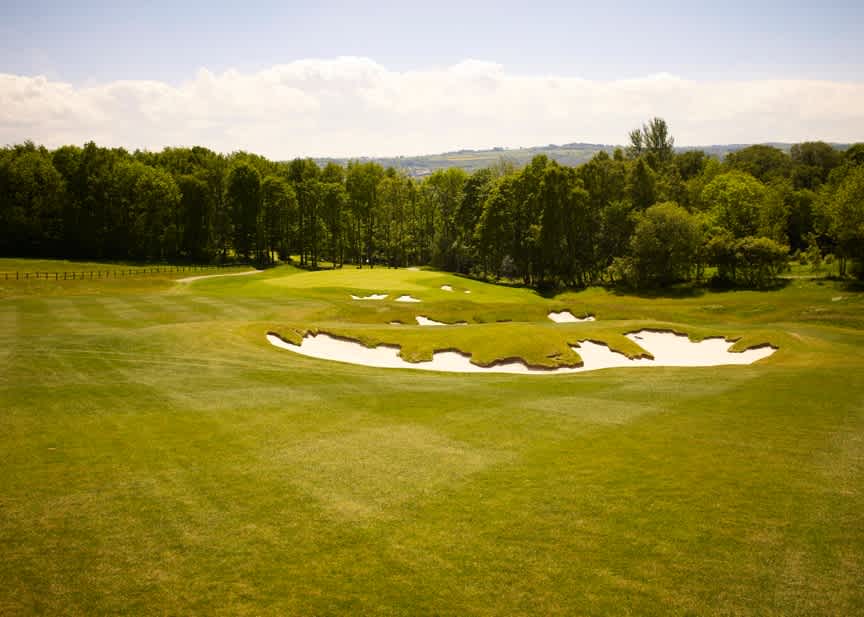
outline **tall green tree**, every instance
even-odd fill
[[[494,183],[483,205],[483,209],[475,230],[475,241],[477,245],[484,276],[493,275],[499,279],[504,273],[502,266],[507,258],[511,260],[515,250],[513,245],[515,217],[512,215],[515,208],[517,176],[509,175],[500,178]]]
[[[828,231],[836,243],[838,254],[842,258],[841,273],[845,275],[845,261],[852,260],[856,265],[856,275],[864,279],[864,165],[851,168],[834,191],[830,192],[825,196],[828,225]]]
[[[784,152],[776,147],[765,145],[753,145],[726,155],[724,162],[729,169],[743,172],[751,175],[760,181],[766,183],[776,180],[789,177],[792,171],[792,159]]]
[[[326,225],[329,251],[328,256],[334,267],[343,265],[345,257],[346,233],[350,225],[348,214],[348,195],[344,185],[341,181],[322,182],[322,216]],[[325,173],[323,177],[330,177]]]
[[[142,165],[134,186],[135,196],[133,204],[132,227],[136,230],[137,244],[144,259],[173,259],[178,256],[180,245],[180,235],[177,225],[176,211],[181,200],[181,194],[171,175],[164,170]]]
[[[766,193],[764,185],[750,175],[742,172],[732,171],[718,176],[703,189],[702,199],[709,207],[717,225],[727,229],[737,238],[758,235],[760,221],[760,211],[764,204]]]
[[[449,271],[461,271],[461,260],[463,256],[458,245],[457,217],[462,200],[464,187],[467,180],[467,174],[459,168],[451,168],[444,170],[437,170],[426,180],[423,186],[436,212],[436,232],[432,260],[435,265]]]
[[[39,256],[58,256],[61,250],[63,230],[62,205],[65,188],[63,178],[54,166],[49,152],[28,142],[22,146],[5,151],[5,156],[0,156],[0,253]]]
[[[599,228],[599,212],[591,208],[589,194],[583,187],[581,181],[573,170],[553,163],[545,169],[539,192],[539,200],[543,207],[540,224],[540,248],[537,262],[532,268],[540,282],[550,280],[556,284],[561,282],[571,285],[585,285],[592,279],[596,271],[596,247]]]
[[[645,158],[651,167],[656,170],[660,168],[672,159],[674,152],[674,139],[669,133],[669,129],[665,119],[654,117],[640,129],[634,129],[629,134],[630,142],[628,153],[631,158]]]
[[[475,231],[483,209],[483,204],[490,194],[496,178],[500,173],[509,173],[501,168],[490,167],[476,171],[467,178],[464,184],[461,201],[455,214],[457,260],[460,265],[460,272],[469,273],[473,268],[478,257],[478,252],[475,240]]]
[[[238,255],[248,260],[253,250],[257,249],[258,231],[258,221],[261,205],[261,179],[258,170],[247,162],[234,163],[228,174],[226,185],[226,199],[231,216],[233,227],[233,238],[234,248]]]
[[[646,162],[640,157],[631,167],[627,182],[627,194],[635,209],[640,210],[644,210],[655,203],[657,198],[656,183],[656,174]]]
[[[701,238],[700,227],[696,218],[677,204],[668,202],[654,205],[638,216],[635,230],[630,242],[630,254],[632,258],[634,280],[638,286],[662,286],[690,278],[696,266]]]
[[[409,225],[408,215],[409,211],[409,185],[407,179],[391,168],[379,182],[378,191],[380,203],[380,210],[379,241],[377,245],[384,260],[388,265],[393,267],[406,265],[406,256],[408,243]]]
[[[355,262],[362,267],[363,263],[367,263],[370,267],[374,265],[375,255],[375,247],[374,243],[378,214],[378,185],[384,174],[384,169],[379,164],[372,162],[364,163],[353,161],[348,164],[346,175],[346,189],[349,200],[349,206],[352,216],[353,228],[351,232],[352,245]]]
[[[289,242],[292,224],[298,210],[297,197],[291,184],[281,176],[274,174],[270,174],[264,178],[261,184],[264,235],[265,239],[265,261],[272,263],[274,251],[282,259],[287,259],[289,255]]]
[[[179,207],[181,214],[181,251],[185,256],[198,261],[203,260],[209,257],[209,250],[212,245],[212,206],[211,193],[207,182],[196,175],[186,174],[177,177],[176,182],[181,195]]]
[[[821,141],[798,143],[791,147],[790,154],[793,164],[792,177],[796,189],[803,189],[816,190],[826,181],[832,170],[840,165],[842,160],[842,154],[830,145]]]

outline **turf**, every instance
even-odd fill
[[[693,293],[684,297],[636,297],[594,289],[545,299],[528,290],[488,285],[433,271],[369,269],[309,273],[282,266],[261,274],[178,284],[169,275],[96,281],[9,281],[0,289],[0,614],[461,615],[853,615],[864,611],[864,294],[837,282],[795,277],[782,289],[764,292]],[[409,355],[421,356],[443,345],[459,347],[483,360],[516,353],[541,362],[574,339],[626,341],[621,334],[643,327],[670,328],[692,336],[740,336],[739,348],[769,342],[780,347],[769,359],[744,367],[619,369],[551,377],[446,374],[367,368],[312,359],[270,347],[263,334],[319,330],[402,344]],[[595,323],[553,324],[545,312],[562,309],[598,317]],[[468,327],[426,328],[408,325],[418,313],[440,321],[468,320]],[[390,293],[386,301],[352,301],[349,294]],[[392,302],[402,292],[422,299],[417,305]]]

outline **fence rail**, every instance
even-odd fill
[[[130,268],[118,268],[107,270],[70,271],[7,271],[0,273],[3,281],[18,280],[52,280],[57,281],[64,280],[89,280],[110,279],[168,273],[196,272],[233,267],[241,267],[248,264],[218,264],[214,265],[159,266]]]

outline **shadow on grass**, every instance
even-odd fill
[[[853,292],[864,292],[864,280],[860,279],[838,279],[841,284],[840,288],[844,291]]]
[[[701,283],[681,283],[666,287],[646,288],[636,288],[625,285],[608,286],[608,289],[617,296],[633,296],[647,299],[658,298],[682,299],[703,297],[706,293],[720,293],[736,291],[757,291],[770,292],[781,291],[790,285],[794,281],[791,279],[776,279],[769,284],[761,286],[736,285],[725,281],[714,280]]]
[[[636,288],[625,285],[617,285],[608,287],[609,291],[617,296],[633,296],[647,299],[668,298],[682,299],[683,298],[695,298],[703,296],[709,289],[703,286],[699,286],[691,284],[681,284],[667,287],[647,288]]]
[[[716,293],[721,293],[727,291],[781,291],[797,280],[793,278],[777,278],[764,285],[749,285],[735,284],[724,281],[711,281],[706,284],[706,289]]]

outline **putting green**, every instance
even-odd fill
[[[313,273],[282,266],[256,275],[215,278],[180,284],[169,276],[75,281],[0,281],[0,614],[463,615],[849,615],[864,614],[864,341],[864,294],[845,283],[801,278],[774,292],[697,293],[683,297],[636,297],[595,289],[545,299],[529,290],[494,286],[434,271],[348,269]],[[463,374],[379,369],[321,360],[277,350],[264,339],[268,331],[298,342],[306,332],[328,332],[372,344],[396,343],[410,359],[430,359],[435,349],[457,347],[481,363],[514,356],[539,365],[562,366],[579,362],[569,343],[591,339],[633,357],[642,349],[624,334],[644,329],[671,330],[698,340],[720,335],[736,339],[734,351],[769,343],[779,350],[753,365],[690,368],[614,369],[538,379],[506,374]],[[553,323],[549,311],[596,316],[593,322]],[[417,315],[441,323],[469,322],[467,326],[420,327]],[[350,295],[389,294],[385,300],[356,301]],[[401,294],[419,298],[421,303],[396,303]]]

